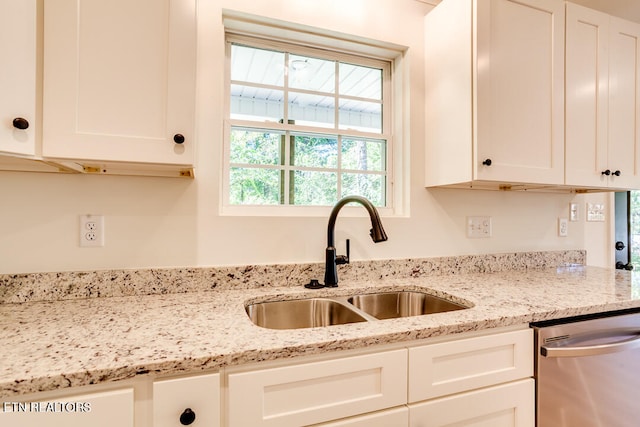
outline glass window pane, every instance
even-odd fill
[[[339,89],[340,94],[354,97],[378,100],[382,100],[382,70],[380,69],[361,66],[343,63],[339,63],[339,74],[340,78]]]
[[[342,167],[345,169],[351,169],[369,171],[384,171],[386,168],[386,141],[382,140],[352,139],[343,138],[342,143]]]
[[[337,200],[337,174],[333,172],[299,171],[291,171],[290,176],[292,191],[290,194],[290,203],[296,205],[304,205],[329,206],[334,205]]]
[[[281,164],[282,142],[283,134],[271,131],[251,130],[234,128],[231,130],[230,143],[230,161],[233,165],[234,163],[257,164],[265,164],[272,165]]]
[[[231,168],[230,173],[230,204],[276,205],[281,203],[281,171],[276,169],[254,168]]]
[[[238,81],[256,83],[284,87],[285,57],[284,53],[275,51],[233,44],[231,48],[231,80]]]
[[[323,135],[292,135],[291,157],[293,165],[298,166],[325,168],[337,168],[337,163],[338,151],[337,138]]]
[[[339,115],[340,129],[351,129],[369,132],[382,133],[382,104],[375,102],[370,102],[344,99],[340,99],[339,104]]]
[[[335,127],[335,98],[331,96],[313,95],[296,92],[289,92],[289,119],[295,120],[295,124],[301,125],[331,128]]]
[[[288,83],[290,88],[302,89],[330,93],[335,93],[335,61],[326,60],[315,58],[290,54],[289,59],[289,79]]]
[[[359,195],[368,199],[376,206],[385,206],[385,194],[386,190],[385,185],[385,179],[384,175],[372,174],[364,174],[344,173],[342,176],[342,192],[341,197],[344,197],[348,195]]]
[[[284,91],[233,84],[231,85],[230,116],[233,119],[258,121],[262,122],[267,121],[271,121],[278,122],[284,117]]]

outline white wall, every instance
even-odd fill
[[[345,238],[351,238],[353,259],[413,258],[466,254],[569,249],[585,249],[587,236],[591,247],[607,238],[606,226],[588,228],[584,218],[584,196],[565,194],[547,194],[423,189],[423,150],[422,17],[432,6],[410,0],[198,0],[199,24],[198,107],[198,156],[195,180],[134,177],[76,176],[7,172],[0,172],[0,273],[184,266],[202,266],[309,262],[322,261],[324,254],[327,218],[224,217],[219,215],[219,191],[221,163],[224,49],[221,10],[227,8],[381,40],[407,46],[411,95],[410,104],[411,180],[410,218],[382,218],[390,241],[375,245],[368,237],[369,219],[340,217],[337,222],[336,241],[340,249]],[[78,243],[78,214],[105,214],[106,245],[102,248],[79,248]],[[464,218],[468,215],[488,215],[493,217],[493,237],[489,239],[466,239]],[[570,223],[569,237],[557,238],[557,217],[568,216],[570,201],[577,201],[582,208],[580,221]],[[597,260],[588,255],[589,262],[604,263],[608,255],[600,253]]]

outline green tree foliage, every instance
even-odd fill
[[[277,204],[284,203],[284,193],[288,192],[290,204],[299,205],[333,205],[338,199],[338,178],[342,189],[339,197],[351,194],[363,195],[379,206],[385,206],[385,190],[386,147],[384,141],[374,140],[344,139],[340,145],[337,137],[317,134],[292,134],[241,129],[233,129],[231,135],[230,157],[232,166],[230,170],[230,200],[232,204]],[[284,175],[287,165],[289,170],[289,189],[285,189]],[[286,147],[288,143],[289,158],[285,159]]]
[[[629,243],[631,247],[631,262],[636,268],[640,268],[640,191],[630,191],[630,210],[631,214],[630,221],[630,237],[631,241]]]

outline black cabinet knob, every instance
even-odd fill
[[[192,424],[195,420],[196,416],[195,412],[192,411],[191,408],[186,408],[180,416],[180,423],[183,425],[188,425]]]
[[[619,170],[617,170],[612,173],[612,174],[619,177],[620,175],[621,177],[621,171]]]
[[[601,172],[602,175],[610,176],[611,175],[611,171],[608,169],[606,170]]]
[[[22,130],[24,130],[28,129],[29,125],[29,123],[26,119],[18,117],[18,118],[13,119],[12,123],[14,128]]]
[[[184,135],[180,134],[175,134],[173,138],[174,142],[178,144],[181,144],[185,142],[185,138]]]
[[[621,241],[617,241],[615,244],[615,249],[619,251],[620,251],[626,248],[626,247],[625,243]]]
[[[487,166],[491,166],[492,162],[493,161],[489,158],[485,160],[482,163],[482,164]]]

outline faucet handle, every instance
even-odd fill
[[[350,240],[346,238],[346,255],[337,255],[336,258],[336,265],[347,264],[349,264],[350,250]]]

